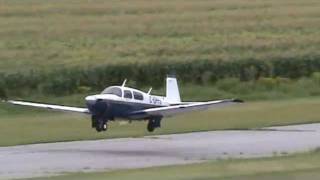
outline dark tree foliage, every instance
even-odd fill
[[[6,99],[7,98],[6,87],[5,82],[5,78],[4,74],[0,74],[0,99]]]
[[[1,87],[0,88],[0,99],[7,99],[7,94],[5,89]]]

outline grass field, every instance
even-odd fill
[[[0,0],[0,72],[10,73],[19,71],[34,70],[49,70],[61,67],[80,66],[85,67],[97,64],[162,61],[191,61],[204,59],[209,60],[237,60],[254,58],[264,60],[305,56],[319,56],[320,38],[314,38],[320,36],[320,2],[316,0],[271,0],[267,1],[261,0],[254,1],[244,0],[211,1],[207,0],[196,1],[188,0],[166,0],[160,1],[138,0],[133,3],[127,0],[121,1],[85,0],[52,0]]]
[[[146,135],[176,133],[213,130],[258,128],[267,126],[306,123],[320,122],[320,115],[317,110],[320,104],[319,98],[315,98],[297,99],[273,101],[249,102],[224,108],[202,112],[197,112],[171,118],[164,119],[161,129],[156,130],[155,133],[148,133],[146,129],[146,122],[134,122],[131,124],[124,124],[117,122],[112,123],[109,131],[105,133],[98,133],[93,129],[90,128],[90,117],[85,115],[63,113],[38,110],[33,109],[2,104],[0,106],[0,146],[61,141],[81,140],[122,137],[134,137]],[[63,101],[63,97],[56,99],[55,102]]]
[[[40,179],[53,180],[64,180],[66,179],[71,180],[75,179],[79,180],[84,179],[99,180],[105,179],[118,180],[141,179],[141,180],[148,179],[160,180],[164,179],[171,180],[194,180],[198,179],[205,180],[270,180],[296,180],[300,179],[309,180],[316,180],[320,178],[320,152],[311,152],[313,153],[301,154],[285,157],[279,157],[243,160],[224,160],[198,164],[177,166],[172,166],[152,168],[129,170],[125,170],[103,173],[79,173],[61,176],[45,178]]]

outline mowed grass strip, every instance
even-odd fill
[[[32,69],[42,69],[49,70],[54,67],[67,66],[89,66],[97,64],[162,61],[195,61],[204,59],[209,60],[240,60],[252,58],[263,60],[270,60],[276,58],[284,58],[319,55],[319,40],[320,30],[320,2],[315,0],[281,0],[259,1],[239,0],[216,1],[170,0],[157,1],[139,0],[132,2],[127,0],[121,1],[89,1],[85,0],[73,1],[59,0],[55,1],[43,0],[30,0],[22,1],[2,0],[0,6],[0,71],[8,73],[15,71],[24,71]]]
[[[71,180],[75,179],[79,180],[84,179],[100,180],[101,179],[121,180],[142,179],[140,180],[149,179],[160,180],[164,179],[169,180],[188,180],[192,179],[211,180],[234,180],[290,180],[295,179],[316,180],[320,178],[320,152],[311,152],[313,153],[301,154],[284,157],[260,158],[261,159],[235,160],[236,159],[215,161],[206,163],[187,165],[160,167],[131,170],[123,170],[111,172],[89,173],[78,173],[54,177],[43,178],[34,178],[34,179],[57,180],[64,180],[66,179]]]
[[[117,122],[112,122],[109,131],[102,133],[97,133],[93,128],[91,130],[90,117],[86,115],[73,114],[57,112],[51,112],[43,110],[35,110],[28,108],[13,106],[5,104],[0,104],[0,130],[0,146],[8,146],[22,144],[80,140],[99,139],[125,137],[137,137],[147,135],[177,133],[216,130],[228,130],[257,128],[269,126],[320,122],[320,113],[317,111],[320,104],[319,98],[302,99],[273,101],[251,102],[203,112],[196,112],[170,118],[165,118],[162,123],[162,128],[155,131],[155,133],[148,133],[146,129],[146,122],[121,123]]]

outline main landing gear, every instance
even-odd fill
[[[161,126],[161,119],[163,118],[159,117],[154,117],[150,119],[149,118],[148,126],[147,124],[147,129],[149,132],[153,132],[156,128],[160,128]]]
[[[108,119],[100,118],[99,118],[96,116],[92,116],[92,128],[95,128],[97,132],[107,131],[108,127]],[[162,117],[151,117],[148,122],[147,129],[149,132],[153,132],[156,128],[160,128],[161,127],[161,123]]]

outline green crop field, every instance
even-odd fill
[[[31,70],[51,70],[55,68],[77,66],[85,67],[100,64],[106,64],[142,62],[175,61],[224,60],[241,60],[253,58],[261,60],[271,60],[277,58],[315,57],[319,56],[320,40],[320,8],[320,1],[316,0],[259,0],[255,1],[243,0],[212,1],[208,0],[193,1],[189,0],[164,0],[160,1],[138,0],[133,1],[75,0],[23,0],[0,0],[0,72],[10,73]]]

